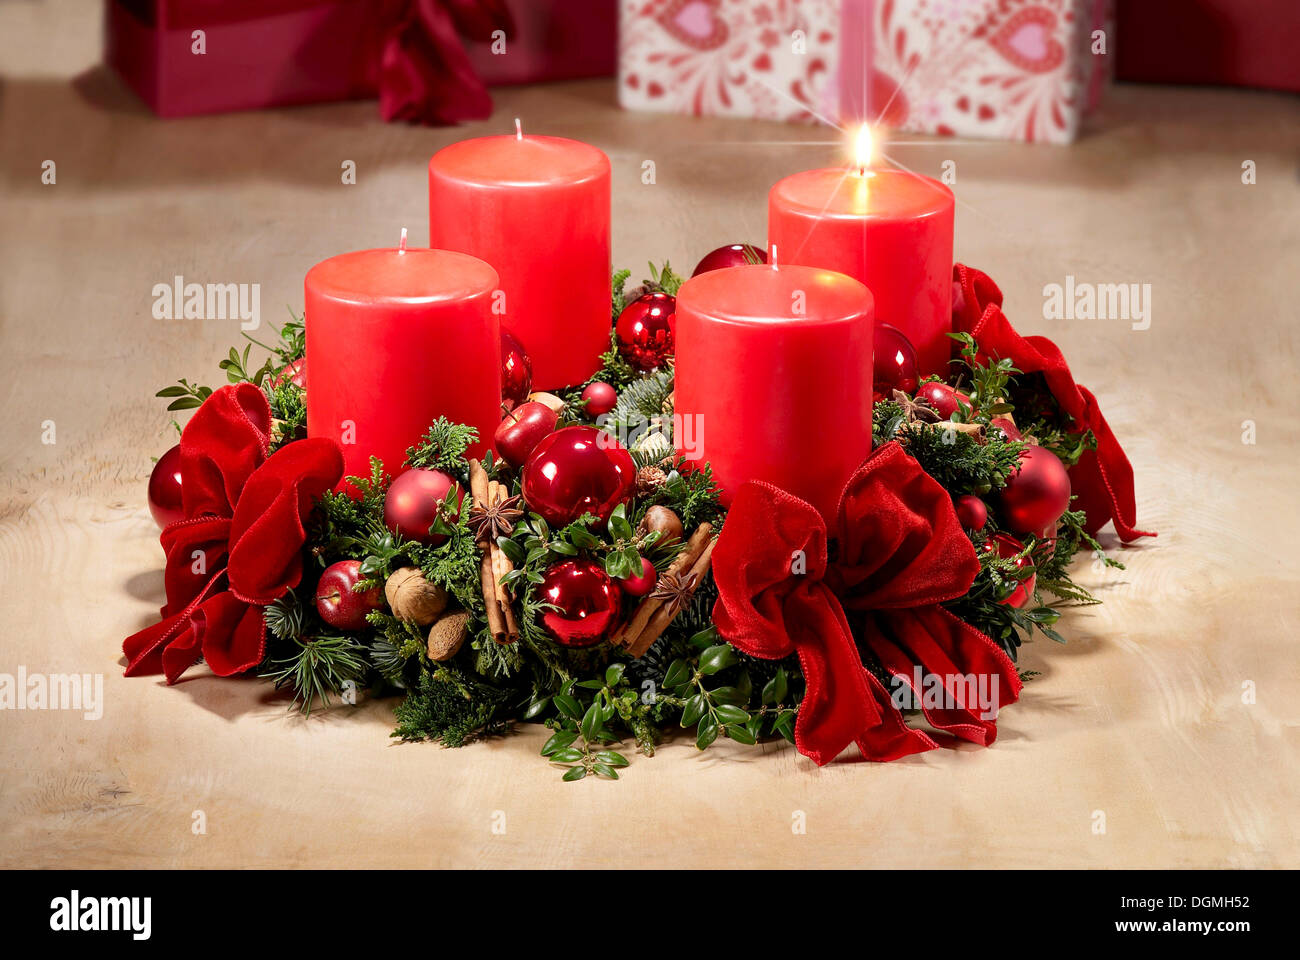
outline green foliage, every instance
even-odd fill
[[[439,470],[456,475],[463,475],[467,467],[465,453],[478,439],[478,431],[472,426],[454,423],[444,417],[440,417],[431,425],[421,441],[406,451],[406,462],[409,466],[424,469]]]
[[[504,731],[506,707],[515,698],[515,692],[474,679],[455,666],[441,665],[436,670],[421,673],[417,684],[396,709],[397,726],[391,736],[407,741],[428,739],[438,741],[449,747],[459,747],[475,736]]]
[[[261,675],[273,681],[277,690],[288,685],[294,693],[294,703],[299,705],[304,714],[310,714],[313,704],[318,702],[325,706],[330,704],[329,693],[340,691],[348,681],[356,682],[365,675],[366,668],[361,645],[348,636],[293,637],[290,655],[272,661]]]

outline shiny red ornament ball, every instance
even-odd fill
[[[961,404],[968,408],[970,404],[969,397],[941,381],[932,381],[923,385],[917,394],[917,398],[926,400],[944,420],[948,420]]]
[[[765,251],[751,244],[745,243],[737,243],[723,246],[711,251],[702,258],[693,271],[692,276],[696,276],[709,271],[728,267],[751,264],[767,263],[767,257]]]
[[[632,576],[621,579],[621,587],[624,593],[633,597],[639,597],[647,595],[655,588],[658,578],[656,569],[649,559],[641,557],[640,571]]]
[[[901,331],[887,323],[877,322],[874,329],[873,348],[873,403],[890,398],[894,389],[910,395],[916,391],[919,379],[918,356],[915,347]]]
[[[171,523],[184,518],[182,491],[182,479],[180,469],[180,448],[178,444],[165,452],[159,459],[152,470],[148,483],[148,504],[152,517],[159,528],[164,528]]]
[[[527,506],[554,526],[564,526],[590,511],[603,525],[617,506],[631,499],[636,487],[636,466],[629,452],[607,433],[591,426],[579,425],[561,429],[543,439],[532,452],[522,471],[522,493]]]
[[[988,514],[987,506],[979,497],[971,495],[964,495],[957,498],[955,502],[955,511],[964,529],[979,531],[983,529],[987,522]]]
[[[532,392],[532,372],[531,361],[523,346],[516,337],[503,327],[500,332],[502,376],[502,401],[508,408],[524,403]]]
[[[446,535],[433,533],[429,530],[442,510],[448,491],[454,489],[453,509],[442,517],[447,523],[455,523],[463,493],[457,481],[443,471],[412,468],[397,476],[386,493],[384,504],[384,523],[391,531],[408,539],[434,546],[441,544],[447,539]]]
[[[675,298],[665,293],[647,293],[628,304],[620,314],[615,326],[615,337],[620,354],[633,368],[646,373],[664,365],[674,350],[675,320]]]
[[[1019,441],[1023,439],[1021,432],[1013,421],[1004,417],[995,417],[990,422],[990,427],[1002,432],[1007,440],[1014,442]]]
[[[1050,451],[1038,446],[1030,446],[1021,451],[1019,469],[1009,477],[999,496],[999,507],[1006,526],[1013,531],[1020,534],[1039,533],[1053,527],[1069,506],[1071,489],[1068,473],[1060,459]]]
[[[986,552],[995,550],[1000,558],[1007,559],[1017,556],[1024,548],[1024,544],[1014,537],[1004,533],[998,533],[983,544],[982,549]],[[1019,582],[1009,595],[997,602],[1017,609],[1023,608],[1031,600],[1036,582],[1036,574],[1033,574]],[[1033,562],[1027,557],[1021,557],[1015,561],[1016,570],[1033,569]]]
[[[555,564],[546,571],[538,590],[543,603],[554,605],[556,609],[544,611],[541,617],[543,627],[551,638],[565,647],[588,647],[606,638],[621,623],[622,593],[616,581],[605,572],[601,564],[587,559],[574,559]]]
[[[618,401],[617,391],[609,384],[599,380],[588,385],[582,393],[581,398],[585,403],[585,410],[590,416],[597,417],[609,413],[616,405]]]

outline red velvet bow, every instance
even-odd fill
[[[981,357],[1008,358],[1024,373],[1040,373],[1063,412],[1073,420],[1079,431],[1091,429],[1098,443],[1095,451],[1086,451],[1069,473],[1073,493],[1078,495],[1077,508],[1086,510],[1088,532],[1094,532],[1112,518],[1120,540],[1127,542],[1157,533],[1137,529],[1133,468],[1097,405],[1095,397],[1087,388],[1076,384],[1059,348],[1046,336],[1019,336],[1002,311],[1003,295],[993,280],[981,271],[958,264],[954,266],[954,330],[972,334],[980,349]]]
[[[838,507],[838,558],[829,562],[826,527],[816,508],[771,484],[752,481],[740,486],[713,554],[713,571],[720,595],[712,614],[722,636],[739,650],[762,659],[780,659],[797,652],[807,687],[795,728],[795,746],[821,766],[855,742],[867,759],[885,761],[937,747],[935,739],[906,725],[898,704],[902,686],[892,695],[864,665],[858,643],[871,650],[890,674],[915,693],[931,726],[985,746],[995,741],[997,707],[1016,700],[1022,684],[1012,663],[992,640],[938,605],[967,593],[979,570],[978,559],[956,516],[948,493],[893,441],[876,450],[849,480]],[[859,628],[857,644],[848,618]]]
[[[475,71],[462,43],[462,35],[483,43],[489,41],[497,29],[511,37],[515,25],[504,0],[403,0],[395,5],[391,28],[386,33],[380,59],[379,86],[380,111],[383,119],[434,124],[443,124],[488,118],[493,104],[486,87]]]
[[[220,388],[206,400],[183,431],[179,448],[184,518],[166,526],[160,538],[166,554],[165,584],[167,603],[160,610],[162,621],[125,639],[126,676],[163,671],[171,684],[202,656],[217,675],[228,676],[256,667],[265,652],[265,629],[262,608],[299,583],[302,571],[303,523],[317,497],[335,486],[344,471],[341,452],[332,439],[312,438],[289,443],[268,458],[271,418],[267,399],[259,388],[247,383]]]

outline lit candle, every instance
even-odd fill
[[[764,480],[808,501],[833,523],[843,486],[871,450],[873,302],[865,285],[840,273],[804,266],[775,265],[780,249],[772,250],[772,265],[743,265],[706,272],[687,281],[679,291],[676,306],[675,439],[678,450],[686,459],[710,463],[728,506],[743,481]]]
[[[534,388],[548,390],[582,383],[600,368],[599,355],[608,349],[611,316],[610,266],[611,174],[607,155],[591,145],[567,139],[523,134],[517,122],[515,135],[473,139],[452,144],[432,156],[429,169],[430,246],[469,253],[493,265],[499,274],[504,300],[497,303],[501,324],[519,339],[531,359]]]
[[[951,350],[951,279],[953,260],[954,196],[945,184],[921,175],[871,165],[871,132],[864,126],[857,135],[854,161],[849,167],[813,170],[795,174],[778,182],[769,193],[769,243],[777,245],[786,261],[840,271],[865,282],[874,295],[877,320],[898,327],[916,347],[922,374],[947,374]]]
[[[405,248],[405,230],[401,247],[345,253],[314,265],[305,279],[306,373],[309,435],[330,437],[341,444],[346,475],[369,476],[369,456],[379,456],[392,476],[401,472],[406,449],[416,443],[439,416],[477,427],[480,439],[469,455],[482,457],[500,420],[500,332],[490,301],[499,284],[495,270],[485,262],[462,253],[440,250]]]

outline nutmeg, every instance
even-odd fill
[[[684,528],[681,518],[671,509],[662,505],[655,505],[648,509],[639,526],[642,533],[660,532],[660,543],[666,543],[681,539],[684,533]]]
[[[385,596],[394,616],[400,619],[412,621],[422,626],[434,623],[447,607],[448,594],[441,586],[429,582],[417,567],[404,567],[394,572],[385,582]]]
[[[442,662],[451,659],[459,650],[468,636],[469,612],[459,610],[444,615],[431,626],[428,637],[428,656],[431,661]]]

